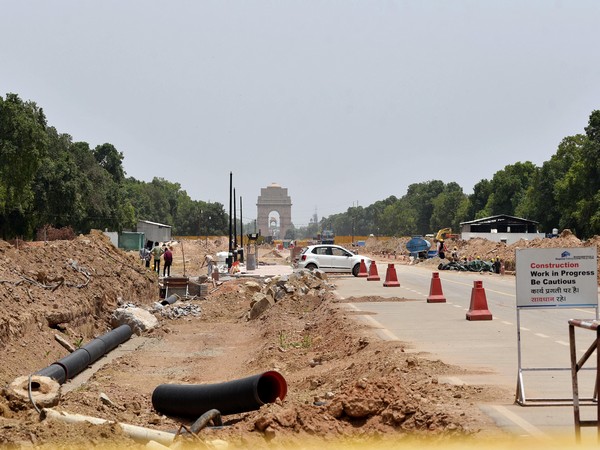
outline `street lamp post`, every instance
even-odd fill
[[[206,223],[206,246],[208,249],[208,243],[209,225],[211,220],[211,216],[208,216],[208,221]]]

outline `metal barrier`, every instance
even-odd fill
[[[571,363],[573,395],[574,418],[576,439],[578,443],[581,441],[581,427],[597,427],[598,436],[600,440],[600,402],[598,402],[598,392],[600,385],[598,369],[600,365],[600,321],[596,320],[590,320],[572,319],[568,321],[569,325],[569,332]],[[596,378],[593,397],[592,400],[596,407],[596,420],[581,420],[580,411],[580,403],[579,392],[578,374],[595,350],[596,354]],[[595,339],[578,362],[577,358],[575,336],[575,327],[595,331],[596,335]]]

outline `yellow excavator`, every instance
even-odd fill
[[[452,234],[452,228],[441,228],[437,233],[433,241],[437,243],[443,243],[437,246],[438,248],[438,255],[441,259],[445,259],[444,247],[443,242],[447,239],[452,239],[452,238],[456,239],[460,236],[456,234]]]
[[[456,239],[460,236],[457,234],[453,234],[451,228],[441,228],[437,233],[434,239],[435,242],[442,242],[447,239]]]

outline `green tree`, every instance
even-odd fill
[[[403,197],[392,204],[388,205],[384,210],[382,216],[382,220],[381,233],[388,236],[408,236],[418,234],[417,222],[418,214],[416,210],[405,197]]]
[[[228,235],[229,216],[226,212],[223,204],[216,202],[200,202],[203,211],[203,215],[207,218],[206,222],[209,235]]]
[[[524,197],[531,180],[537,169],[533,163],[527,161],[523,163],[519,162],[514,164],[505,166],[505,168],[495,173],[490,183],[491,194],[489,195],[485,210],[489,211],[489,215],[499,215],[501,214],[514,215],[517,207]]]
[[[79,190],[78,206],[81,210],[80,218],[76,224],[75,228],[85,233],[92,229],[107,229],[121,231],[122,223],[122,214],[121,209],[124,204],[122,187],[116,182],[111,174],[97,162],[93,153],[90,149],[89,144],[85,142],[76,142],[70,147],[80,173],[78,178]]]
[[[541,168],[534,173],[529,187],[522,202],[517,206],[516,215],[522,217],[527,217],[540,223],[540,229],[548,232],[555,227],[560,227],[566,225],[561,220],[565,212],[571,209],[569,203],[572,203],[572,199],[561,205],[559,202],[557,186],[576,161],[580,160],[583,146],[587,141],[587,136],[579,135],[564,138],[559,145],[557,151],[548,161],[544,162]]]
[[[148,183],[136,179],[132,177],[128,177],[124,182],[124,194],[127,200],[132,206],[135,212],[135,222],[141,219],[147,220],[151,220],[150,218],[154,217],[154,207],[150,193]]]
[[[29,219],[28,215],[33,203],[32,182],[41,163],[47,147],[46,119],[42,109],[33,102],[23,102],[17,94],[8,93],[5,99],[0,96],[0,228],[0,232],[5,239],[19,234],[31,237],[33,233],[33,225]]]
[[[177,211],[173,226],[173,234],[184,236],[195,236],[206,235],[207,226],[206,225],[203,216],[200,204],[202,202],[194,202],[184,191],[178,196]]]
[[[100,166],[104,168],[112,177],[117,184],[121,184],[125,178],[125,172],[122,165],[123,158],[123,154],[116,149],[112,144],[106,143],[96,147],[93,151],[94,157]]]
[[[433,211],[433,201],[438,195],[444,191],[445,186],[443,182],[439,180],[432,180],[427,182],[417,183],[409,185],[406,195],[403,197],[414,212],[416,223],[416,233],[423,235],[430,232],[430,222]]]
[[[473,187],[473,194],[469,195],[469,207],[468,207],[466,220],[473,220],[491,216],[492,215],[490,211],[485,209],[492,191],[490,180],[482,179]]]
[[[462,188],[456,182],[451,182],[446,185],[443,191],[435,197],[432,201],[433,208],[430,220],[430,228],[433,232],[442,228],[450,227],[454,230],[458,230],[460,221],[465,218],[458,215],[464,211],[468,202],[467,196],[463,192]]]
[[[33,183],[34,199],[33,215],[36,228],[47,224],[57,228],[72,226],[82,220],[83,210],[80,200],[80,185],[82,181],[81,174],[77,166],[76,161],[71,152],[72,142],[71,136],[64,134],[59,134],[54,127],[48,127],[47,131],[48,137],[48,149],[38,170]]]
[[[365,221],[365,227],[366,227],[364,235],[371,234],[381,235],[384,231],[383,215],[386,207],[395,203],[398,199],[394,196],[390,196],[384,200],[375,202],[364,209]]]
[[[564,177],[556,183],[556,195],[558,207],[561,211],[561,228],[571,228],[580,237],[587,238],[600,233],[600,111],[596,110],[590,116],[588,125],[585,129],[586,133],[586,140],[582,143],[579,153],[574,154],[575,158]]]

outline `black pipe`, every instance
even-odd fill
[[[65,369],[60,365],[53,363],[53,364],[35,373],[37,375],[48,377],[53,379],[60,384],[65,383],[67,378]]]
[[[90,357],[90,363],[93,363],[99,359],[106,354],[106,346],[105,342],[101,339],[98,338],[91,341],[82,348],[83,350],[87,351]]]
[[[287,384],[282,375],[275,371],[269,371],[264,373],[237,380],[217,384],[195,385],[162,384],[155,388],[152,395],[152,403],[156,411],[167,415],[197,418],[211,409],[218,409],[222,415],[241,413],[258,409],[264,404],[275,402],[277,398],[283,401],[287,392]]]
[[[132,331],[130,325],[124,324],[105,334],[93,340],[89,343],[47,367],[35,373],[38,375],[47,376],[56,380],[60,385],[79,374],[95,361],[106,354],[131,337]]]
[[[65,357],[54,363],[64,368],[66,375],[67,380],[74,377],[80,373],[88,367],[91,363],[90,355],[87,351],[82,348],[80,348]]]
[[[130,326],[126,324],[124,324],[99,337],[106,345],[106,353],[110,352],[119,345],[126,341],[130,338],[132,334],[132,330]]]

